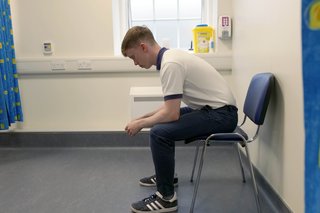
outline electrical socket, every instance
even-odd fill
[[[78,70],[90,70],[92,69],[92,65],[90,60],[78,60]]]
[[[65,61],[61,61],[60,60],[56,61],[52,61],[51,64],[51,70],[54,71],[65,70]]]

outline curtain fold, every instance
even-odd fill
[[[0,130],[4,130],[9,129],[10,125],[18,121],[23,121],[23,117],[18,81],[18,76],[16,68],[15,54],[13,36],[11,16],[10,7],[10,0],[0,0],[0,15],[1,19],[0,24]]]

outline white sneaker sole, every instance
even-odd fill
[[[177,205],[176,207],[169,208],[163,209],[152,211],[143,211],[137,210],[131,207],[132,212],[139,213],[172,213],[177,211],[178,209]]]

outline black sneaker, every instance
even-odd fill
[[[139,184],[143,186],[151,187],[155,187],[156,185],[156,177],[154,174],[153,176],[147,177],[140,179]],[[178,186],[178,177],[174,177],[174,186]]]
[[[158,192],[156,192],[156,193],[147,198],[146,198],[141,201],[132,204],[131,206],[131,210],[136,213],[162,213],[173,212],[177,210],[178,208],[178,203],[176,193],[174,195],[170,200],[164,200],[162,195]]]

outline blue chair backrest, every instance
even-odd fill
[[[262,125],[264,122],[265,117],[268,105],[270,99],[271,91],[273,87],[274,83],[274,75],[271,73],[259,73],[254,76],[251,81],[249,86],[245,100],[243,111],[247,117],[249,117],[254,123],[258,125]]]

